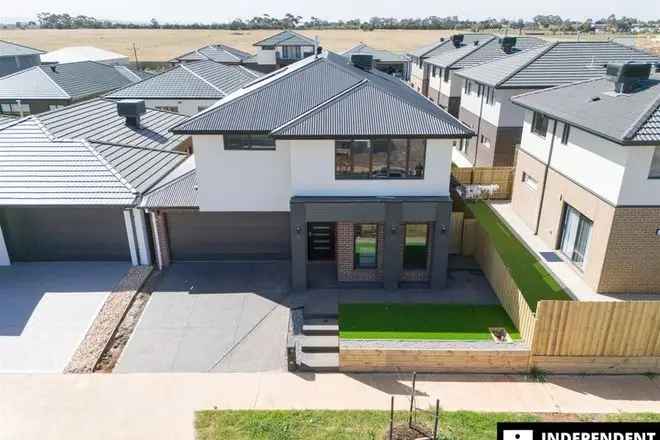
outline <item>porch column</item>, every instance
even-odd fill
[[[402,219],[402,204],[399,202],[385,202],[384,240],[383,259],[384,288],[390,290],[398,289],[403,265],[403,261],[401,249],[402,235],[402,229],[401,225]]]
[[[438,203],[436,207],[436,216],[433,231],[432,256],[430,272],[431,289],[441,289],[446,287],[447,281],[447,273],[449,249],[449,235],[451,216],[452,203],[450,201],[446,203]]]
[[[156,263],[159,270],[170,265],[170,261],[169,240],[167,228],[167,218],[165,213],[161,211],[151,211],[150,216],[155,252]]]
[[[137,246],[135,234],[135,230],[133,222],[133,218],[131,210],[124,210],[123,213],[130,253],[131,257],[131,261],[133,266],[139,266],[139,258],[137,250]]]
[[[152,265],[152,260],[149,235],[147,229],[144,210],[138,209],[134,209],[132,210],[134,222],[133,223],[135,231],[138,257],[141,265]]]
[[[11,265],[11,261],[9,255],[8,249],[5,242],[2,230],[2,226],[0,224],[0,266],[7,266]]]
[[[307,230],[305,210],[305,203],[291,203],[290,218],[291,263],[291,281],[293,290],[307,290]]]

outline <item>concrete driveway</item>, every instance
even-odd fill
[[[286,336],[289,314],[287,303],[289,286],[289,266],[287,262],[193,262],[174,264],[152,279],[148,287],[153,293],[113,372],[240,372],[276,371],[286,369]]]
[[[129,267],[129,263],[99,262],[66,263],[17,263],[8,267],[0,267],[0,372],[62,372],[93,321],[110,291],[126,273]]]

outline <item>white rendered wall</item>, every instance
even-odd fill
[[[7,247],[4,238],[2,230],[2,228],[0,225],[0,266],[7,266],[11,264]]]
[[[628,158],[625,169],[621,191],[619,198],[619,204],[624,205],[660,206],[660,179],[649,179],[648,177],[655,146],[640,146],[638,147],[620,147],[625,149],[628,154]]]
[[[427,141],[425,179],[397,180],[335,180],[335,153],[333,140],[291,140],[291,151],[292,195],[301,196],[444,196],[449,195],[449,187],[452,147],[451,140],[431,139]]]
[[[198,198],[200,211],[289,211],[290,193],[290,159],[288,141],[277,141],[276,151],[239,151],[225,150],[221,135],[195,135],[193,141],[198,183]]]
[[[442,69],[436,67],[436,75],[434,78],[433,73],[433,65],[429,65],[429,87],[437,91],[440,91],[442,86]],[[432,98],[436,99],[436,97]]]
[[[514,89],[496,89],[493,104],[488,104],[484,95],[483,104],[482,119],[497,127],[522,127],[525,110],[509,101],[511,97],[524,93],[527,90]],[[465,93],[463,86],[461,90],[461,106],[478,117],[479,116],[482,96],[477,96],[477,84],[472,82],[472,91],[469,95]]]
[[[449,82],[446,82],[442,79],[440,83],[440,90],[443,95],[451,97],[460,97],[462,92],[462,88],[463,82],[460,78],[456,76],[454,70],[450,70]],[[442,77],[444,79],[444,71]]]
[[[265,65],[276,65],[276,49],[270,50],[265,50],[261,47],[257,47],[256,59],[258,64]]]
[[[161,106],[165,106],[178,107],[178,113],[185,115],[193,115],[199,112],[198,107],[202,106],[209,107],[218,101],[214,99],[145,99],[145,105],[149,108],[155,108]]]

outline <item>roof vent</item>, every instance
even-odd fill
[[[117,111],[118,115],[125,118],[126,125],[133,128],[141,129],[140,119],[146,112],[145,100],[129,99],[130,100],[121,100],[117,102]]]
[[[56,64],[52,64],[54,65],[50,65],[50,68],[52,72],[56,73],[57,71]]]
[[[451,40],[455,47],[459,47],[461,46],[464,39],[464,35],[462,34],[454,34],[456,35],[452,35]]]
[[[474,42],[474,46],[478,46],[479,44],[479,40],[475,40]]]
[[[352,54],[351,57],[351,64],[365,71],[369,71],[372,70],[373,64],[373,56],[366,54]]]
[[[517,40],[516,37],[503,37],[501,40],[501,46],[503,51],[508,54],[513,52],[513,50],[516,45]]]
[[[653,66],[651,63],[643,63],[628,62],[624,63],[609,63],[607,66],[606,75],[608,79],[614,83],[615,92],[620,93],[631,93],[643,80],[648,80]]]
[[[316,50],[316,54],[319,55],[323,52],[323,48],[322,46],[318,46]]]

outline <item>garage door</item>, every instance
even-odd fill
[[[288,259],[290,254],[289,231],[289,213],[223,213],[181,212],[168,212],[167,217],[171,256],[172,260],[255,260]]]
[[[92,208],[88,207],[76,208],[10,208],[0,209],[0,221],[12,261],[87,261],[91,260],[112,261],[130,261],[130,253],[122,210],[115,208]]]

